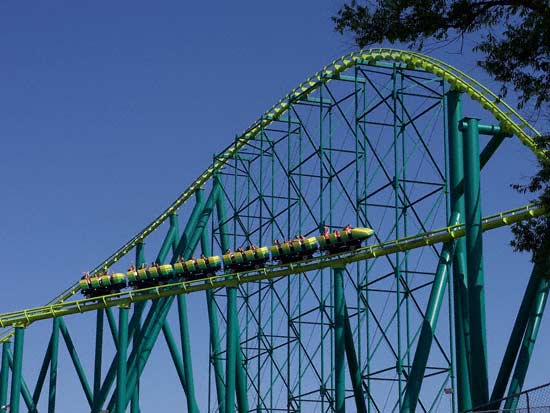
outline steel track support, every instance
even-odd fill
[[[79,358],[72,340],[69,334],[67,327],[63,318],[59,318],[60,322],[59,324],[60,330],[65,342],[66,346],[71,358],[76,372],[81,384],[90,407],[92,407],[93,401],[92,393],[83,368]]]
[[[429,299],[425,316],[422,325],[421,331],[409,376],[407,380],[407,385],[401,411],[404,413],[415,412],[426,368],[431,347],[435,334],[439,313],[444,300],[450,266],[454,259],[455,241],[444,244],[441,252]],[[454,212],[449,225],[453,225],[459,222],[459,214]]]
[[[133,334],[136,329],[137,330],[141,329],[141,319],[146,303],[137,303],[134,307],[132,317],[129,328],[129,335],[130,337],[133,333],[132,341],[134,349],[139,346],[140,334]],[[140,411],[139,404],[140,386],[138,382],[131,396],[131,413],[139,413]],[[135,258],[136,256],[136,266],[138,269],[141,265],[146,263],[144,248],[144,243],[142,242],[136,245]],[[176,216],[176,226],[177,224],[177,215],[173,213],[170,217],[170,224],[172,227],[174,214]],[[177,243],[177,230],[175,235],[173,233],[173,238]]]
[[[469,336],[470,332],[466,272],[466,245],[463,237],[455,241],[455,251],[453,263],[453,305],[455,325],[455,335],[457,402],[459,411],[469,410],[472,406],[470,389],[469,358]],[[464,180],[464,170],[462,136],[459,130],[459,123],[462,118],[462,106],[461,93],[455,90],[450,90],[447,95],[447,113],[449,160],[450,209],[464,217]]]
[[[145,346],[143,342],[143,338],[150,335],[156,323],[162,325],[164,320],[173,301],[173,297],[156,301],[152,304],[142,328],[140,330],[138,315],[134,312],[130,326],[131,333],[137,330],[139,346],[133,348],[129,358],[128,380],[134,377],[134,370],[138,369],[140,374],[152,349]],[[189,220],[177,245],[171,263],[175,262],[179,256],[187,246],[190,235],[195,229],[196,223],[201,213],[203,212],[204,204],[198,202],[194,207]],[[99,405],[102,406],[106,399],[115,378],[117,357],[111,363],[100,392]],[[136,247],[136,263],[140,265],[146,262],[144,252],[143,243],[138,243]],[[114,397],[109,402],[109,408],[112,409],[114,405]],[[138,350],[145,347],[144,354],[138,354]],[[154,334],[153,346],[159,331]],[[170,223],[174,226],[175,216]],[[163,262],[166,256],[159,256]],[[135,384],[132,386],[127,386],[127,388],[136,388]],[[174,250],[175,239],[171,245]],[[139,358],[138,362],[134,363],[135,358]],[[139,409],[139,405],[135,409]]]
[[[21,394],[26,405],[30,413],[35,413],[37,412],[36,407],[33,401],[32,396],[28,387],[26,384],[25,380],[21,377]],[[12,355],[10,351],[8,351],[8,361],[13,375],[13,365],[14,361]]]
[[[51,355],[52,337],[50,336],[49,343],[45,354],[33,393],[32,399],[34,404],[37,405],[41,394],[42,390],[46,377],[50,364],[51,359]]]
[[[22,327],[15,327],[14,344],[13,362],[12,375],[11,391],[10,400],[10,413],[19,413],[20,400],[22,384],[22,373],[23,351],[24,337],[25,329]]]
[[[101,386],[102,364],[103,335],[104,317],[104,313],[103,309],[98,309],[96,317],[96,329],[95,346],[94,369],[93,398],[92,413],[99,413],[100,407],[98,404],[100,394]]]
[[[120,307],[119,312],[118,340],[119,344],[118,352],[117,373],[116,404],[116,413],[125,413],[127,401],[126,397],[127,353],[128,339],[128,308],[124,307]]]
[[[53,323],[51,339],[51,345],[49,349],[51,354],[50,361],[50,370],[49,387],[48,410],[49,413],[55,413],[56,390],[57,386],[57,373],[58,359],[59,337],[59,330],[60,318],[54,318]]]
[[[184,367],[183,362],[174,338],[168,323],[165,321],[163,324],[162,329],[169,351],[181,384],[184,391],[187,387],[185,376]]]
[[[237,345],[238,335],[236,302],[237,296],[237,290],[234,286],[227,288],[227,316],[226,365],[226,380],[225,384],[226,388],[225,401],[226,409],[226,413],[235,413],[236,376],[237,352]]]
[[[228,320],[227,333],[227,349],[228,355],[226,363],[226,376],[225,403],[226,409],[234,409],[234,400],[232,407],[228,403],[228,394],[231,382],[227,379],[229,372],[229,365],[234,362],[229,357],[229,348],[230,341],[229,334],[230,330],[235,336],[234,340],[235,352],[235,376],[232,381],[235,384],[234,391],[236,390],[238,407],[240,413],[246,413],[249,409],[247,394],[246,374],[243,367],[242,352],[239,337],[239,327],[236,300],[237,288],[227,288],[227,314]],[[223,251],[230,247],[226,223],[226,212],[221,185],[219,179],[216,175],[215,180],[214,187],[218,189],[219,196],[216,205],[216,210],[220,229],[221,247]],[[215,329],[219,328],[216,319]],[[212,312],[215,314],[215,304]],[[230,319],[230,314],[235,317]],[[229,326],[230,320],[233,326]],[[211,314],[209,304],[209,315]],[[219,337],[219,332],[215,333]],[[217,337],[212,337],[213,341]],[[216,342],[220,343],[218,338]],[[216,378],[218,376],[216,371]]]
[[[500,402],[503,397],[511,375],[521,344],[529,318],[531,305],[535,300],[540,281],[540,268],[536,264],[533,269],[520,305],[508,343],[494,386],[491,396],[491,401],[494,403],[488,408],[493,409],[499,409]]]
[[[344,325],[345,347],[346,355],[354,396],[357,413],[367,413],[366,403],[363,391],[363,380],[357,357],[350,320],[349,318],[347,306],[345,304],[344,309]],[[367,393],[371,390],[367,388]]]
[[[334,372],[335,376],[335,413],[345,413],[345,349],[345,304],[343,275],[346,268],[338,267],[333,269],[333,291],[334,313],[333,317],[334,321],[334,352],[335,368]]]
[[[180,333],[183,361],[186,383],[185,389],[187,398],[187,408],[189,413],[198,413],[198,408],[195,397],[193,375],[191,351],[191,346],[189,336],[189,326],[187,312],[186,295],[178,295],[177,298]]]
[[[162,325],[162,321],[167,314],[173,301],[172,296],[153,308],[146,320],[140,333],[140,347],[133,349],[127,362],[127,383],[126,388],[134,388],[155,342]],[[102,406],[116,377],[118,362],[118,352],[109,369],[102,387],[100,402]],[[115,408],[115,396],[114,394],[108,405],[108,410],[111,411]]]
[[[480,174],[478,120],[474,118],[465,118],[466,127],[463,132],[465,203],[466,245],[468,280],[468,297],[470,317],[470,343],[471,349],[470,360],[471,372],[470,385],[473,406],[482,406],[488,402],[488,384],[487,361],[486,333],[484,283],[481,214]]]
[[[148,328],[143,327],[144,335],[143,342],[139,349],[133,349],[129,359],[130,368],[128,370],[127,388],[133,388],[141,375],[152,350],[164,321],[175,298],[171,297],[162,302],[156,322],[150,324]],[[186,257],[194,251],[199,241],[199,236],[195,235],[205,227],[212,212],[213,205],[217,198],[217,193],[214,189],[210,194],[206,203],[202,209],[196,205],[191,218],[187,225],[178,245],[178,249],[184,249],[183,257]],[[105,389],[101,390],[105,398],[109,386],[105,386]],[[109,410],[112,408],[114,401],[112,398],[109,404]],[[176,262],[177,256],[174,256],[172,262]]]
[[[533,352],[540,325],[548,297],[550,286],[550,280],[539,278],[538,280],[535,300],[531,303],[531,309],[528,322],[513,376],[510,385],[508,392],[508,396],[504,408],[510,411],[515,411],[519,401],[519,394],[522,389],[529,365],[530,359]]]
[[[0,375],[0,407],[7,404],[9,376],[9,353],[11,345],[10,341],[5,341],[7,342],[2,343],[2,357]]]
[[[209,290],[206,293],[207,306],[209,323],[210,345],[210,361],[214,369],[215,381],[219,413],[225,413],[225,398],[224,375],[223,364],[220,356],[221,352],[220,343],[221,343],[219,333],[217,311],[213,291]],[[211,255],[210,243],[206,229],[202,231],[201,240],[201,248],[205,255]],[[224,225],[220,219],[220,204],[219,199],[216,205],[218,219],[220,226]],[[214,185],[219,185],[219,181],[215,178]],[[227,235],[222,235],[222,246],[225,241],[224,238]],[[222,233],[225,234],[225,229]]]

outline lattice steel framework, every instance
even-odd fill
[[[491,94],[442,63],[413,53],[380,50],[354,54],[334,63],[296,89],[242,135],[236,136],[231,147],[213,157],[212,166],[164,214],[99,267],[123,269],[132,259],[139,265],[148,261],[173,262],[178,256],[210,255],[250,244],[265,245],[300,234],[311,236],[348,225],[375,228],[374,243],[398,240],[465,221],[466,238],[416,249],[396,248],[396,252],[345,265],[339,260],[333,267],[206,290],[203,317],[209,324],[210,360],[192,360],[186,293],[120,308],[118,324],[110,308],[97,310],[93,373],[85,373],[63,318],[54,318],[52,333],[33,393],[21,376],[24,323],[16,325],[13,353],[9,341],[4,342],[0,380],[0,405],[10,402],[12,411],[19,411],[20,393],[30,412],[36,410],[48,370],[50,374],[48,410],[55,411],[58,348],[60,333],[67,346],[91,411],[139,412],[140,378],[161,331],[185,393],[187,411],[231,412],[238,411],[332,412],[435,411],[442,408],[442,395],[451,388],[452,412],[502,398],[522,342],[526,347],[508,391],[515,395],[521,387],[548,293],[548,282],[539,275],[545,271],[535,266],[493,394],[489,395],[486,360],[479,172],[508,134],[514,133],[533,150],[528,126],[501,114],[500,102],[491,102]],[[476,119],[461,116],[461,99],[468,94],[496,115],[498,126],[479,125]],[[209,370],[208,398],[194,388],[194,372]],[[479,133],[493,136],[481,152],[477,141]],[[113,338],[111,345],[104,336],[105,315]],[[177,316],[179,346],[169,321]],[[152,232],[166,221],[163,238]],[[77,289],[72,288],[59,298],[65,302]],[[7,396],[10,370],[12,374],[11,397]],[[112,356],[107,369],[101,362]],[[193,195],[195,201],[181,205]]]

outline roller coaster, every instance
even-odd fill
[[[182,389],[181,398],[189,412],[308,411],[330,412],[443,411],[442,399],[451,398],[450,411],[468,411],[479,406],[514,410],[528,370],[550,286],[544,268],[534,265],[494,385],[489,387],[486,338],[482,233],[547,213],[541,205],[531,205],[482,217],[480,172],[507,139],[514,136],[539,158],[549,156],[534,144],[539,133],[499,97],[467,75],[439,60],[417,53],[388,49],[358,51],[335,61],[298,86],[237,137],[165,211],[100,264],[44,306],[0,314],[0,325],[4,330],[0,379],[0,405],[19,413],[22,399],[29,412],[56,410],[59,334],[63,337],[83,391],[81,411],[141,412],[147,395],[145,368],[161,330]],[[23,338],[48,319],[54,320],[34,391],[23,374]],[[189,321],[186,299],[204,290],[207,302],[201,317],[208,326],[208,361],[192,359]],[[95,328],[93,387],[89,382],[64,317],[77,313]],[[468,97],[478,104],[479,113],[496,120],[497,124],[481,124],[477,118],[462,116],[462,100]],[[168,316],[176,299],[180,346],[175,343]],[[48,403],[39,400],[49,371],[50,377]],[[146,261],[145,241],[149,250],[158,244],[156,258]],[[113,342],[104,339],[104,317],[108,319]],[[332,234],[324,229],[341,227],[352,221],[353,225]],[[479,135],[488,136],[488,143],[480,150]],[[112,360],[107,370],[101,362],[111,355]],[[205,379],[193,367],[210,372]],[[264,247],[277,238],[287,241]],[[119,307],[118,323],[111,311]],[[368,238],[374,241],[365,247],[360,243]],[[226,251],[221,255],[212,255],[213,250]],[[195,385],[205,389],[197,396]],[[507,392],[506,405],[499,404]],[[192,317],[199,317],[196,305]]]

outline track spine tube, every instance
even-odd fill
[[[48,403],[48,413],[55,413],[56,390],[57,386],[57,372],[59,348],[59,330],[60,318],[54,318],[53,322],[51,338],[50,355],[51,353],[50,364],[49,394]]]
[[[470,380],[470,385],[473,407],[485,405],[488,401],[488,384],[485,307],[483,259],[481,208],[480,172],[479,149],[478,118],[465,118],[466,126],[463,132],[465,199],[466,248],[468,277],[468,289],[470,320],[470,345],[471,349],[470,358],[471,375]]]
[[[455,340],[457,389],[457,402],[459,411],[469,410],[472,406],[471,399],[469,365],[469,321],[465,253],[466,246],[464,238],[460,238],[456,242],[453,264],[453,292]],[[459,123],[462,118],[462,103],[461,92],[454,90],[450,90],[447,95],[447,103],[449,162],[450,210],[455,211],[464,217],[464,177],[463,154],[462,136],[459,130]]]
[[[10,404],[10,413],[19,413],[22,382],[22,373],[23,351],[25,329],[22,327],[16,327],[15,330],[14,346],[11,389]]]

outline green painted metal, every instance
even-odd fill
[[[183,361],[180,354],[176,343],[168,323],[164,321],[162,328],[163,334],[165,338],[172,360],[176,369],[177,374],[183,389],[185,390],[187,387],[184,369]]]
[[[53,321],[52,333],[51,338],[51,345],[49,350],[51,355],[50,368],[49,390],[48,407],[48,413],[55,413],[55,407],[57,387],[57,375],[58,359],[59,351],[58,353],[59,343],[59,326],[61,319],[55,318]]]
[[[237,290],[234,286],[227,289],[227,325],[226,348],[226,353],[225,402],[226,413],[235,413],[236,378],[238,343],[237,345],[238,337],[237,314],[236,306]]]
[[[26,406],[30,413],[36,413],[36,407],[33,401],[29,388],[26,383],[23,377],[21,377],[21,394]],[[14,363],[14,359],[10,351],[8,349],[8,362],[13,374]]]
[[[466,269],[466,248],[465,241],[462,237],[456,241],[455,257],[453,261],[453,291],[456,364],[457,403],[459,411],[469,410],[472,406],[471,401],[469,367],[469,320]],[[449,150],[449,167],[450,209],[464,216],[464,188],[463,184],[464,174],[462,135],[459,130],[459,122],[462,118],[461,92],[450,90],[447,95],[447,115]]]
[[[117,323],[115,319],[115,317],[111,309],[112,308],[105,308],[105,313],[107,316],[108,323],[112,338],[115,345],[118,349],[118,332]]]
[[[217,288],[233,286],[256,281],[282,277],[351,263],[385,256],[391,254],[438,244],[465,236],[464,223],[451,227],[447,227],[421,234],[366,247],[349,252],[315,258],[294,263],[248,271],[236,274],[215,276],[203,279],[170,284],[133,291],[122,292],[100,297],[73,301],[15,312],[0,314],[0,326],[4,327],[23,323],[27,324],[41,320],[105,308],[119,306],[199,291],[212,290]],[[520,208],[485,217],[482,221],[482,231],[491,230],[545,214],[545,209],[537,205],[529,205]]]
[[[128,326],[128,308],[120,307],[119,312],[119,344],[117,353],[118,357],[117,368],[116,406],[115,413],[124,413],[126,409],[127,399],[126,395],[127,391],[126,385],[127,363]]]
[[[188,412],[194,413],[198,412],[198,407],[196,402],[193,378],[193,371],[191,353],[191,348],[189,334],[189,326],[187,316],[187,312],[186,295],[178,295],[177,297],[179,324],[180,322],[181,341],[181,345],[183,357],[184,369],[186,381],[186,385],[185,389],[187,397],[187,406]]]
[[[247,395],[246,374],[243,368],[242,353],[239,336],[239,327],[237,315],[236,301],[231,305],[229,298],[227,306],[234,305],[235,307],[230,311],[236,315],[231,321],[233,324],[233,330],[236,335],[235,352],[235,388],[238,408],[240,413],[244,413],[249,411]],[[217,190],[218,196],[216,203],[216,211],[219,225],[221,246],[222,251],[226,251],[230,244],[226,221],[227,221],[225,203],[222,194],[222,186],[217,176],[213,187]],[[214,329],[218,328],[217,320],[215,318],[210,320]],[[227,401],[228,386],[225,386],[225,406],[228,406]],[[220,335],[217,331],[212,338],[213,342],[220,342],[216,337]],[[207,238],[206,227],[202,234],[203,238]],[[229,306],[228,309],[228,330],[230,329],[229,324]],[[228,288],[228,297],[232,294]],[[226,365],[226,378],[228,373]],[[227,351],[229,355],[229,345]],[[226,359],[229,361],[229,357]]]
[[[531,309],[523,340],[520,351],[518,356],[514,373],[512,377],[508,392],[508,397],[504,406],[504,410],[515,411],[519,401],[519,393],[521,393],[533,351],[547,301],[550,288],[550,280],[542,278],[538,278],[536,293],[535,299],[531,302]],[[546,266],[548,261],[546,259],[543,265]]]
[[[113,396],[105,407],[121,362],[127,366],[125,409],[131,399],[133,413],[139,412],[139,380],[162,328],[187,399],[188,411],[196,411],[190,353],[185,293],[206,291],[210,325],[210,357],[209,410],[249,412],[248,399],[257,411],[345,410],[345,395],[353,392],[356,410],[372,412],[399,408],[414,400],[419,410],[430,411],[440,404],[444,387],[457,371],[458,408],[470,405],[469,358],[479,355],[478,347],[471,351],[464,239],[464,224],[430,232],[434,224],[447,222],[451,211],[463,212],[462,189],[471,187],[455,169],[458,162],[462,168],[462,155],[454,153],[461,141],[457,128],[462,115],[453,108],[451,95],[467,94],[497,116],[498,126],[479,125],[478,132],[493,136],[478,158],[477,173],[511,131],[532,150],[535,131],[500,99],[466,75],[437,60],[414,53],[383,49],[354,53],[332,63],[290,93],[213,160],[213,164],[162,215],[95,269],[110,269],[135,247],[137,261],[145,262],[143,243],[166,219],[171,223],[155,261],[163,262],[172,247],[174,263],[178,256],[194,254],[200,239],[202,252],[252,244],[267,245],[275,238],[292,238],[297,233],[310,236],[327,224],[334,230],[349,223],[376,228],[375,245],[353,251],[313,258],[294,263],[125,292],[87,300],[68,301],[79,290],[75,285],[41,308],[0,315],[0,326],[27,326],[37,320],[105,308],[117,351],[128,351],[128,341],[133,341],[129,358],[112,361],[101,386],[101,367],[94,376],[94,412],[101,407],[112,411],[119,400]],[[406,380],[425,376],[419,372],[431,346],[419,345],[432,338],[446,275],[432,273],[438,260],[449,259],[434,246],[442,242],[457,245],[453,279],[455,314],[449,316],[448,329],[456,323],[456,361],[453,357],[453,334],[433,337],[441,356],[424,368],[440,381],[436,396],[418,388],[418,395],[411,396],[412,387],[402,388]],[[213,188],[208,201],[197,202],[179,241],[176,210],[195,193],[199,197],[210,184]],[[537,206],[494,217],[480,223],[485,231],[543,213]],[[124,345],[118,343],[120,332],[108,308],[136,303]],[[449,136],[455,133],[455,145],[438,147],[432,136],[438,134],[437,124],[446,113],[443,97],[448,86],[455,90],[448,95]],[[166,318],[178,294],[182,351],[180,356]],[[350,271],[345,293],[352,298],[348,315],[342,287],[331,280],[331,268],[347,266]],[[418,282],[425,275],[435,275],[437,296],[427,303],[424,292],[431,284]],[[419,333],[415,321],[429,320],[431,331]],[[86,380],[77,357],[72,359],[84,389]],[[212,382],[216,385],[217,406],[210,407]],[[380,309],[383,294],[390,298],[388,311]],[[379,394],[385,380],[393,394]],[[51,364],[50,343],[42,365]],[[351,380],[345,381],[345,352]],[[102,360],[103,336],[95,360]],[[218,222],[211,218],[214,204],[218,211]],[[414,345],[422,349],[412,362]],[[431,175],[423,175],[423,165],[428,164]],[[141,314],[148,307],[148,313],[142,325]],[[225,329],[226,349],[220,344]],[[28,393],[22,385],[22,393],[27,404]],[[353,69],[355,76],[346,76],[345,70]],[[443,154],[451,151],[448,166]],[[227,359],[227,369],[224,373],[222,359]],[[39,396],[42,384],[34,390]]]
[[[449,270],[454,257],[455,247],[455,240],[445,244],[443,246],[429,299],[425,316],[413,361],[412,367],[407,380],[407,386],[405,390],[404,402],[401,408],[401,412],[415,412],[417,407],[417,403],[434,337],[440,309],[444,300],[444,296],[447,284]],[[451,216],[451,226],[459,222],[460,215],[456,212]]]
[[[472,118],[465,118],[467,126],[463,131],[464,169],[465,195],[466,251],[467,258],[470,335],[471,350],[470,357],[470,367],[471,371],[470,384],[473,407],[487,404],[489,398],[488,390],[487,353],[485,317],[485,305],[482,242],[481,194],[480,185],[480,171],[479,152],[478,119]]]
[[[8,354],[10,350],[11,344],[10,342],[4,342],[2,345],[2,357],[0,375],[0,406],[3,406],[7,404],[8,391],[9,381],[9,356]]]
[[[50,340],[48,344],[48,347],[45,354],[33,393],[32,399],[34,404],[37,405],[38,403],[47,374],[50,365],[53,330],[52,332],[52,336],[50,336]]]
[[[134,334],[135,331],[141,328],[141,321],[142,315],[145,309],[145,303],[139,303],[134,306],[134,310],[130,324],[129,331],[129,336],[132,337],[133,346],[137,348],[139,346],[140,336],[139,334]],[[140,384],[139,380],[132,393],[131,400],[131,413],[140,413],[140,408],[139,404],[140,396]],[[177,246],[179,230],[177,218],[177,214],[172,214],[170,217],[170,228],[175,227],[175,231],[173,231],[173,242],[172,246],[174,254]],[[144,251],[144,243],[139,243],[136,247],[136,267],[139,268],[146,262]]]
[[[96,330],[95,345],[94,368],[93,396],[92,413],[98,413],[100,409],[99,401],[99,397],[101,389],[101,385],[103,344],[103,335],[104,313],[104,309],[98,309],[96,316]]]
[[[15,413],[19,413],[20,400],[21,396],[22,380],[23,347],[24,343],[24,337],[25,329],[21,327],[16,327],[15,331],[14,344],[13,362],[10,401],[10,412]]]
[[[343,275],[346,269],[336,267],[333,272],[333,281],[334,319],[334,340],[335,380],[335,406],[334,411],[337,413],[345,413],[346,409],[345,404],[345,350],[345,301]]]
[[[73,363],[76,372],[84,392],[86,398],[88,402],[91,408],[93,404],[93,398],[91,390],[83,368],[77,353],[76,349],[68,331],[67,327],[63,318],[59,318],[59,327],[64,340],[68,351]]]
[[[500,401],[503,397],[509,382],[516,359],[521,346],[522,341],[529,318],[530,310],[532,304],[535,300],[541,276],[541,270],[539,266],[535,265],[531,274],[522,299],[510,336],[494,386],[491,395],[491,401],[494,403],[489,406],[489,409],[499,409],[500,405]]]
[[[345,348],[350,377],[352,384],[355,402],[356,411],[359,413],[367,413],[367,410],[365,398],[363,391],[363,380],[358,360],[353,337],[353,333],[348,313],[347,304],[344,308],[344,320]],[[367,385],[367,392],[370,400],[370,390]]]

